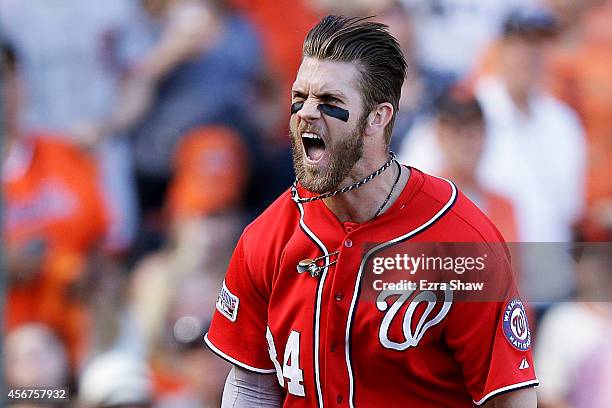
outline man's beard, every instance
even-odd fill
[[[323,168],[307,165],[304,161],[304,152],[302,146],[303,141],[301,140],[300,131],[296,132],[291,129],[292,150],[294,169],[297,178],[302,186],[311,192],[318,194],[332,191],[337,189],[342,181],[346,178],[354,166],[361,159],[363,152],[363,135],[367,122],[367,115],[363,115],[359,120],[355,128],[350,135],[344,137],[341,141],[334,143],[331,140],[326,143],[325,150],[329,157],[329,165]],[[309,131],[308,126],[301,131]]]

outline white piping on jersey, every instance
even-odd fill
[[[310,229],[304,222],[304,211],[303,204],[294,199],[294,201],[298,207],[300,214],[300,224],[305,233],[316,243],[323,252],[325,261],[322,274],[319,279],[315,308],[314,337],[314,348],[315,382],[319,404],[319,408],[323,408],[324,405],[320,380],[319,346],[320,334],[320,326],[319,322],[321,309],[322,293],[326,277],[329,267],[329,251],[323,243]],[[300,198],[296,187],[295,188],[295,197]]]
[[[538,386],[540,381],[536,380],[531,380],[500,388],[490,392],[478,401],[473,401],[476,405],[480,406],[491,398],[501,393],[507,392],[513,390],[523,388],[534,386]]]
[[[427,222],[405,234],[386,242],[379,244],[368,251],[363,257],[358,271],[351,303],[348,316],[345,337],[345,356],[348,370],[349,380],[349,407],[354,408],[354,381],[352,367],[350,359],[350,335],[352,319],[361,281],[361,277],[366,261],[373,253],[402,240],[407,239],[427,228],[443,216],[454,203],[457,196],[457,187],[450,181],[440,177],[434,176],[449,183],[451,187],[451,195],[447,203],[431,218]]]
[[[204,339],[206,344],[213,352],[217,354],[222,358],[232,363],[233,364],[245,369],[256,373],[265,374],[272,374],[277,371],[274,369],[263,369],[251,366],[240,361],[226,354],[219,349],[210,341],[208,337],[208,333],[205,334]]]

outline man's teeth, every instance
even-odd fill
[[[302,137],[306,138],[315,139],[322,139],[319,136],[313,133],[311,133],[305,132],[307,133],[302,133]]]

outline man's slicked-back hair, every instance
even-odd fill
[[[387,102],[392,104],[394,111],[391,121],[384,131],[387,144],[389,144],[396,114],[398,110],[401,91],[405,76],[407,63],[397,40],[390,34],[386,25],[368,20],[372,17],[359,18],[330,15],[321,20],[308,34],[303,44],[303,56],[326,60],[357,63],[361,73],[360,86],[364,102],[364,109],[367,114],[379,103]]]

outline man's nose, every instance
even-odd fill
[[[312,98],[308,98],[304,103],[301,109],[297,113],[298,117],[302,120],[311,121],[319,119],[321,117],[321,113],[318,109],[318,103]]]

